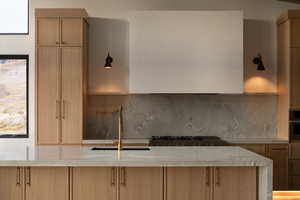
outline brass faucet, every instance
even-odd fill
[[[122,141],[123,131],[123,106],[121,105],[119,109],[118,126],[118,139],[117,143],[118,147],[118,151],[121,151],[123,147]]]

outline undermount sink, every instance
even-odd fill
[[[136,151],[150,151],[150,148],[146,147],[125,147],[121,149],[123,150],[121,151],[131,151],[129,150]],[[94,151],[103,150],[112,150],[114,151],[119,149],[116,147],[94,147],[90,150]]]

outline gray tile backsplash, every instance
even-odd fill
[[[212,95],[178,94],[174,95],[168,94],[162,94],[158,95],[139,95],[117,96],[89,96],[87,120],[87,128],[86,139],[111,139],[116,138],[118,129],[118,116],[116,112],[107,114],[107,110],[114,111],[121,102],[124,106],[124,138],[131,139],[140,139],[149,138],[152,136],[177,136],[181,135],[192,136],[206,135],[211,136],[218,136],[222,138],[231,139],[238,138],[243,139],[250,138],[275,138],[277,133],[277,122],[276,109],[277,95]]]

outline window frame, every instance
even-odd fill
[[[30,20],[29,16],[29,12],[30,6],[29,7],[30,2],[31,1],[27,0],[27,32],[21,33],[1,33],[0,31],[0,36],[3,35],[29,35],[29,20]]]
[[[0,135],[0,139],[15,138],[29,138],[29,55],[27,54],[16,54],[4,55],[0,54],[0,59],[25,59],[26,61],[26,133],[19,135],[9,135],[11,134],[4,135]]]

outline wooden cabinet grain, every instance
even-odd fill
[[[300,32],[300,19],[292,19],[291,22],[291,47],[300,47],[300,36],[299,38]]]
[[[79,46],[83,45],[83,39],[84,41],[83,34],[83,28],[84,30],[83,20],[79,18],[61,18],[61,45],[64,46]]]
[[[28,200],[69,200],[69,176],[67,167],[31,167],[29,168],[25,168],[26,198]]]
[[[291,48],[291,70],[290,75],[291,79],[290,92],[290,109],[296,110],[300,109],[300,78],[299,80],[300,74],[300,48]],[[300,47],[300,39],[299,41],[299,47]],[[299,31],[300,33],[300,29],[299,27]]]
[[[127,168],[122,167],[120,170],[120,175],[119,179],[120,183],[120,200],[163,200],[163,168],[159,167],[125,167]]]
[[[276,190],[284,190],[288,189],[288,145],[272,144],[274,145],[268,145],[268,157],[273,160],[273,189]]]
[[[72,187],[71,185],[72,191],[72,200],[117,200],[117,168],[113,167],[76,167],[71,169],[72,173],[71,172]]]
[[[83,102],[83,86],[84,78],[83,80],[82,51],[82,47],[65,47],[61,49],[61,78],[62,82],[61,86],[62,102],[62,118],[62,144],[77,144],[81,143],[83,131],[83,109],[84,111]]]
[[[56,46],[60,44],[60,20],[57,16],[57,18],[38,18],[36,21],[36,31],[37,37],[36,41],[39,46]]]
[[[208,168],[202,167],[170,167],[166,169],[166,187],[165,185],[166,191],[166,200],[183,200],[181,199],[190,200],[203,200],[211,198],[211,188],[212,182],[210,172],[211,174],[211,168],[207,167]]]
[[[166,181],[166,190],[167,200],[175,199],[198,200],[204,200],[208,199],[215,200],[238,200],[242,199],[247,200],[256,200],[257,194],[256,188],[257,184],[256,176],[257,176],[255,167],[216,167],[212,168],[196,167],[183,167],[181,168],[167,168]]]
[[[0,199],[3,200],[23,200],[24,182],[24,173],[23,168],[17,167],[0,167]]]
[[[38,69],[37,76],[37,93],[38,105],[37,117],[38,121],[37,132],[38,133],[37,137],[40,144],[58,144],[60,141],[60,98],[61,100],[60,77],[61,72],[60,65],[60,49],[53,47],[39,47],[37,53],[37,61]]]
[[[84,9],[37,9],[37,31],[36,52],[37,58],[36,67],[38,72],[36,77],[38,81],[37,88],[38,93],[37,104],[38,115],[37,119],[38,129],[37,144],[81,144],[84,133],[84,115],[85,103],[87,75],[87,28],[86,13]]]
[[[299,190],[300,186],[300,176],[290,176],[289,179],[289,190]]]
[[[248,200],[256,200],[257,195],[256,186],[257,188],[256,179],[256,167],[215,167],[214,170],[214,190],[213,188],[214,194],[214,200],[241,200],[239,199]]]

